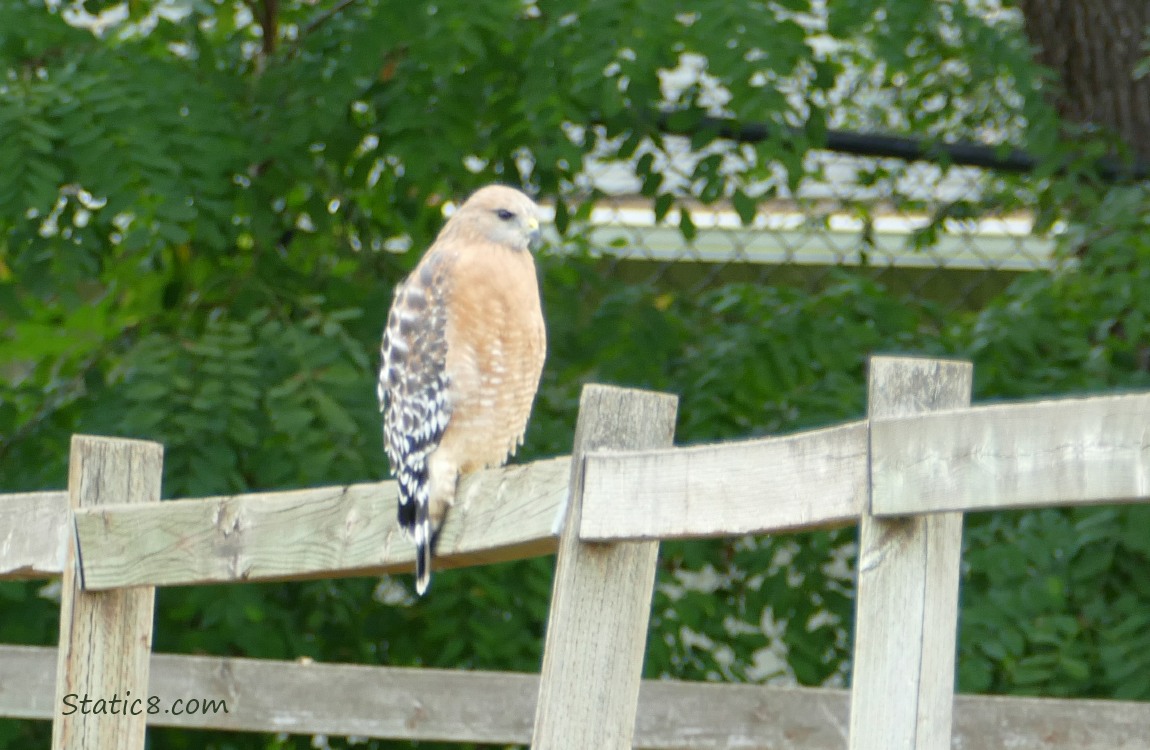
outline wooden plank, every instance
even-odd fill
[[[32,579],[56,576],[62,572],[70,539],[69,527],[70,513],[66,491],[49,491],[0,495],[0,579]]]
[[[161,700],[159,713],[147,717],[149,726],[356,736],[403,740],[471,742],[499,745],[526,744],[530,739],[538,685],[537,675],[292,662],[234,658],[152,654],[150,694]],[[845,750],[848,697],[845,691],[650,680],[642,682],[634,747],[655,750]],[[1145,750],[1150,731],[1150,703],[977,696],[956,696],[954,750]],[[0,716],[44,720],[53,716],[55,648],[0,646]],[[182,697],[226,701],[228,713],[171,714],[172,703]]]
[[[856,608],[849,743],[850,750],[944,750],[951,746],[955,650],[962,527],[961,513],[884,519],[865,513],[860,520],[859,567]],[[969,363],[921,359],[875,357],[870,362],[868,408],[870,418],[881,418],[969,404],[973,370]]]
[[[54,705],[61,706],[67,695],[145,694],[148,686],[154,600],[154,587],[104,592],[84,592],[75,547],[70,544],[63,572],[59,644]],[[71,441],[68,489],[69,506],[73,509],[98,506],[116,500],[130,504],[158,503],[161,495],[163,448],[158,443],[77,435]],[[144,750],[147,714],[111,716],[60,711],[53,716],[52,750],[83,750],[87,748],[121,748],[125,750]]]
[[[1150,501],[1150,393],[984,406],[960,411],[873,422],[873,512],[883,515],[928,511],[975,510]]]
[[[669,445],[673,439],[678,399],[670,395],[591,385],[583,389],[574,441],[568,508],[557,559],[532,740],[532,750],[631,750],[658,552],[658,541],[593,544],[581,542],[578,537],[583,491],[583,457],[595,449],[639,449]]]
[[[863,421],[788,436],[700,446],[622,453],[592,452],[586,460],[581,538],[588,541],[687,538],[756,534],[854,524],[866,505],[868,480],[868,428]]]
[[[148,725],[222,730],[276,732],[502,744],[529,741],[538,683],[537,676],[508,673],[421,669],[164,654],[152,654],[150,687],[137,695],[156,698],[157,713],[147,716]],[[0,645],[0,716],[45,719],[69,707],[53,702],[53,665],[56,649]],[[213,704],[214,710],[177,714],[191,699],[224,702]],[[79,708],[82,694],[70,701]]]
[[[116,507],[77,512],[76,527],[83,556],[85,584],[91,590],[146,584],[157,586],[368,575],[411,570],[414,550],[396,523],[396,484],[390,482],[166,502],[157,507]],[[495,562],[552,553],[555,549],[563,517],[570,466],[569,458],[558,458],[483,472],[463,478],[438,544],[437,569]]]

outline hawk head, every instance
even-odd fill
[[[468,198],[450,219],[445,230],[452,225],[466,226],[467,234],[520,251],[526,251],[538,245],[540,234],[538,207],[533,200],[519,190],[501,185],[491,185],[479,189]]]

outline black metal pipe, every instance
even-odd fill
[[[1038,159],[1020,149],[998,147],[969,142],[942,143],[921,138],[830,130],[822,147],[833,152],[880,158],[895,158],[907,161],[940,162],[1017,173],[1031,172],[1038,164]],[[667,115],[660,118],[660,129],[667,133],[688,136],[700,130],[713,130],[721,137],[741,143],[757,143],[772,137],[772,128],[760,123],[742,124],[727,119],[704,117],[689,129],[671,127]],[[1126,164],[1110,157],[1097,161],[1098,177],[1107,182],[1150,180],[1150,164],[1143,161]],[[1057,171],[1064,174],[1065,167]]]

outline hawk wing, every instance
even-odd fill
[[[446,261],[439,253],[429,253],[422,263],[396,290],[383,337],[378,392],[383,419],[384,442],[392,472],[399,484],[398,521],[418,542],[421,530],[425,541],[430,539],[430,530],[426,527],[429,501],[428,456],[438,445],[451,417],[450,383],[447,371],[447,314]]]

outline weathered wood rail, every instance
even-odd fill
[[[1150,703],[954,696],[953,685],[962,513],[1024,507],[1150,501],[1150,393],[969,407],[971,367],[963,362],[879,357],[871,360],[867,420],[794,435],[693,447],[671,447],[676,400],[662,395],[590,385],[582,398],[573,455],[482,473],[465,479],[441,540],[438,567],[472,565],[559,552],[541,676],[150,654],[153,587],[379,574],[410,569],[413,550],[394,526],[394,482],[158,502],[162,450],[155,443],[74,437],[68,491],[0,495],[0,579],[63,577],[60,648],[0,646],[0,716],[53,721],[53,748],[143,747],[145,725],[531,745],[536,748],[701,748],[932,750],[1012,747],[1024,750],[1117,750],[1150,747]],[[794,531],[858,523],[860,545],[852,691],[639,681],[659,540]],[[100,717],[61,711],[66,693],[138,695],[198,695],[228,699],[229,713]]]
[[[363,736],[405,740],[469,742],[503,746],[530,743],[539,683],[537,674],[401,668],[153,653],[149,693],[164,696],[207,696],[227,699],[229,713],[161,714],[149,718],[149,725],[183,728]],[[846,690],[644,680],[640,689],[633,747],[654,750],[845,750],[850,696]],[[1132,702],[957,695],[954,712],[954,747],[966,750],[1075,748],[1079,750],[1141,750],[1146,747],[1146,705]],[[54,719],[53,669],[58,655],[55,648],[0,646],[2,673],[21,676],[19,680],[0,679],[0,715],[35,720]]]

